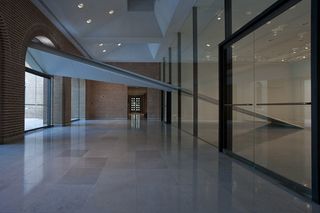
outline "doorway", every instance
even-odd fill
[[[131,119],[134,114],[134,116],[138,116],[142,119],[146,119],[147,117],[147,90],[146,88],[134,87],[129,87],[128,90],[128,119]]]

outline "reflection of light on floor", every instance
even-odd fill
[[[28,194],[43,181],[44,177],[44,152],[43,154],[44,148],[44,137],[43,132],[40,132],[35,134],[26,136],[25,138],[24,149],[24,194]],[[33,156],[37,156],[38,157],[33,157]]]
[[[131,114],[131,128],[140,128],[140,114],[133,114],[135,113]]]

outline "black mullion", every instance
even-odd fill
[[[232,73],[229,69],[231,68],[232,64],[232,53],[230,48],[226,49],[222,43],[219,47],[219,151],[221,152],[225,149],[232,150],[232,137],[228,136],[228,133],[232,132],[232,125],[228,125],[228,120],[232,120],[232,108],[225,105],[232,103],[232,87],[230,91],[228,84],[228,80],[232,79]],[[224,0],[225,14],[225,39],[228,39],[232,34],[232,0]]]
[[[172,93],[168,91],[166,93],[166,102],[167,108],[166,112],[167,116],[166,121],[167,124],[171,124],[172,117]],[[168,51],[169,59],[168,57],[169,73],[169,79],[168,83],[171,84],[172,84],[172,51],[171,47],[169,47]]]
[[[312,101],[311,110],[311,114],[312,128],[311,126],[312,134],[312,169],[312,199],[319,204],[320,200],[320,175],[319,173],[320,159],[319,152],[320,154],[319,134],[318,134],[320,118],[319,109],[319,89],[320,79],[318,71],[320,68],[320,43],[318,37],[320,33],[320,18],[319,9],[320,5],[318,0],[312,0],[311,5],[311,66],[311,93]]]
[[[198,135],[198,36],[197,15],[197,7],[193,7],[193,134],[196,138]]]
[[[179,86],[178,93],[178,128],[181,129],[181,117],[182,113],[181,109],[182,105],[181,96],[181,64],[181,57],[182,59],[181,52],[181,34],[179,31],[177,34],[177,40],[178,51],[177,49],[178,56],[178,60],[177,64],[178,70],[178,88]]]

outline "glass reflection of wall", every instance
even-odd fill
[[[26,72],[25,75],[25,131],[29,130],[43,127],[49,125],[48,116],[48,112],[49,108],[48,103],[48,90],[49,80],[45,78]]]
[[[198,132],[199,137],[212,144],[218,146],[218,120],[219,110],[218,103],[219,89],[218,74],[219,70],[218,59],[218,44],[224,40],[224,1],[222,0],[214,1],[200,0],[197,2],[198,12],[198,89],[199,93],[198,108],[198,115],[199,119]]]
[[[183,130],[193,134],[193,36],[193,32],[192,13],[190,10],[190,15],[186,20],[181,29],[181,87],[183,91],[181,97],[181,127]]]
[[[81,80],[72,78],[71,83],[71,108],[72,120],[76,120],[80,118],[80,81]]]
[[[293,181],[310,188],[311,183],[311,91],[310,74],[311,70],[310,59],[310,13],[310,1],[304,0],[264,25],[254,32],[237,42],[233,46],[233,119],[233,152]]]

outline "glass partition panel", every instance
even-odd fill
[[[198,90],[199,94],[198,103],[198,117],[199,121],[198,126],[198,136],[208,142],[218,147],[218,129],[219,109],[218,105],[219,91],[219,78],[218,74],[219,70],[218,57],[218,44],[224,40],[224,18],[223,14],[224,8],[224,0],[220,0],[216,1],[212,0],[200,0],[197,2],[198,10]]]
[[[176,86],[178,86],[178,54],[177,39],[175,39],[171,46],[171,50],[172,54],[171,53],[172,58],[171,56],[172,64],[172,84]]]
[[[256,112],[268,116],[268,125],[265,118],[263,123],[256,121],[256,134],[255,143],[256,163],[305,186],[311,187],[311,133],[310,129],[311,123],[311,87],[310,38],[311,7],[309,0],[304,0],[299,3],[257,30],[255,33],[255,42],[254,40],[256,58],[255,67],[255,86]]]
[[[50,109],[49,99],[50,97],[49,92],[50,80],[37,75],[26,72],[25,75],[25,131],[26,131],[43,127],[50,125],[49,117]]]
[[[304,0],[297,4],[233,45],[232,85],[233,89],[233,124],[232,128],[233,134],[232,148],[233,152],[263,167],[303,186],[311,188],[311,87],[310,34],[311,10],[310,1]]]
[[[254,113],[254,109],[253,105],[254,101],[254,50],[253,41],[254,37],[253,35],[249,35],[238,42],[232,46],[232,60],[233,64],[232,67],[232,132],[233,130],[232,139],[232,148],[233,152],[249,160],[254,161],[254,134],[255,124],[254,126],[255,116],[251,113]]]
[[[178,52],[177,43],[177,39],[175,39],[171,45],[171,52],[172,70],[172,84],[176,86],[178,86]],[[177,126],[178,126],[178,92],[172,92],[172,125]]]
[[[172,92],[172,125],[177,127],[178,125],[178,92]]]
[[[193,36],[192,11],[189,16],[185,22],[181,30],[181,86],[183,90],[181,100],[182,100],[181,113],[182,111],[181,120],[181,128],[189,133],[193,134],[193,40]]]
[[[181,99],[181,106],[182,104],[181,111],[181,128],[191,134],[193,134],[193,96],[183,93],[182,92]]]

